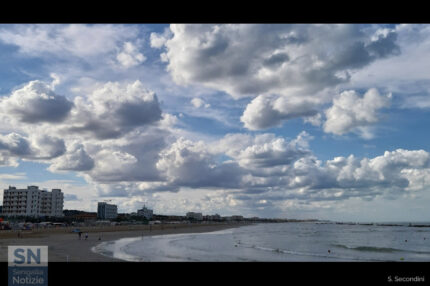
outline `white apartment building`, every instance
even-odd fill
[[[189,212],[187,213],[186,214],[186,218],[189,219],[199,220],[199,221],[203,220],[203,216],[202,213]]]
[[[143,216],[148,220],[150,220],[153,216],[153,210],[149,209],[144,206],[143,208],[137,211],[137,215],[139,216]]]
[[[117,205],[109,204],[108,204],[105,202],[98,202],[97,217],[97,218],[105,220],[108,219],[113,219],[117,218],[118,214],[117,213]]]
[[[4,190],[3,197],[3,205],[2,214],[6,216],[31,216],[35,217],[46,216],[59,217],[63,216],[63,212],[64,196],[60,189],[54,189],[50,192],[46,190],[39,189],[38,186],[28,186],[27,189],[18,189],[15,187],[9,186],[9,188]]]

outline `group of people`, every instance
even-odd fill
[[[79,237],[79,240],[81,240],[82,232],[80,232],[78,233]],[[85,240],[89,239],[88,238],[88,233],[85,233]]]
[[[78,232],[79,240],[81,240],[82,232]],[[85,233],[85,240],[89,239],[88,238],[88,233]],[[98,240],[101,240],[101,236],[100,234]]]

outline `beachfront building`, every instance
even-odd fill
[[[221,216],[218,214],[214,214],[216,215],[207,215],[203,216],[203,220],[208,221],[219,221],[221,220]]]
[[[18,189],[10,185],[9,188],[4,190],[3,197],[3,205],[2,214],[6,216],[24,216],[41,217],[45,216],[58,217],[63,217],[63,212],[64,196],[60,189],[54,189],[50,192],[46,190],[39,189],[38,186],[28,186],[27,189]]]
[[[107,219],[113,219],[117,218],[118,215],[117,210],[117,206],[112,204],[108,204],[105,202],[98,202],[97,218],[100,219],[106,220]]]
[[[203,216],[202,213],[189,212],[185,214],[187,219],[195,220],[199,220],[199,221],[203,220]]]
[[[233,215],[232,217],[231,215],[231,220],[236,221],[243,221],[244,219],[244,217],[240,215]]]
[[[144,206],[143,208],[137,211],[137,215],[139,216],[143,216],[144,217],[148,220],[152,219],[153,215],[153,210],[149,209]]]

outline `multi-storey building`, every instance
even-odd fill
[[[28,186],[27,189],[18,189],[15,187],[9,186],[9,188],[4,190],[3,199],[3,205],[2,214],[6,216],[30,216],[37,217],[46,216],[59,217],[63,216],[63,210],[64,196],[60,189],[54,189],[50,192],[46,190],[42,190],[35,186]]]
[[[117,211],[117,207],[116,205],[108,204],[105,202],[98,202],[98,206],[97,217],[99,219],[107,220],[105,219],[113,219],[117,218],[118,214]]]
[[[187,213],[186,214],[186,218],[188,219],[199,220],[199,221],[203,220],[203,216],[202,213],[189,212]]]
[[[143,208],[137,211],[137,215],[139,216],[143,216],[148,220],[152,219],[153,215],[153,210],[149,209],[144,206]]]

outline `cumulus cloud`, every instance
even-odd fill
[[[316,105],[316,101],[310,98],[310,99],[295,97],[280,96],[274,95],[260,95],[255,98],[249,103],[240,119],[243,122],[245,127],[251,130],[258,130],[280,125],[282,121],[298,117],[313,117],[317,115]]]
[[[401,54],[395,57],[391,57],[380,61],[376,61],[353,74],[350,83],[353,88],[358,89],[366,89],[370,86],[391,91],[396,94],[396,97],[401,101],[402,107],[413,108],[428,108],[429,104],[429,100],[424,95],[429,95],[430,83],[426,75],[429,63],[427,56],[430,51],[430,26],[419,24],[401,24],[395,26],[394,30],[397,35],[396,44],[401,48]],[[376,38],[379,34],[383,37],[388,33],[387,29],[378,29],[375,33]]]
[[[116,58],[119,63],[125,68],[128,68],[136,66],[142,63],[146,60],[146,57],[141,53],[140,53],[138,49],[133,43],[129,42],[125,42],[123,45],[122,50],[117,54]]]
[[[394,151],[387,151],[382,155],[371,159],[367,158],[360,159],[356,158],[352,155],[348,157],[339,157],[327,162],[327,171],[333,176],[335,176],[338,187],[345,189],[349,189],[353,188],[375,190],[388,190],[391,192],[400,192],[405,191],[410,184],[409,178],[406,174],[411,170],[419,173],[424,172],[428,172],[430,165],[430,154],[423,150],[411,150],[398,149]]]
[[[95,25],[70,24],[66,25],[15,25],[0,29],[0,40],[5,43],[15,45],[19,47],[19,51],[23,54],[33,56],[62,56],[67,55],[88,60],[92,60],[96,57],[103,55],[114,53],[120,44],[131,38],[136,37],[138,31],[134,28],[121,25]]]
[[[349,132],[358,127],[366,127],[379,121],[378,111],[389,106],[391,97],[391,93],[385,96],[380,94],[376,89],[369,89],[362,97],[357,94],[357,92],[351,90],[343,92],[333,100],[333,105],[325,111],[325,114],[327,119],[324,124],[324,131],[328,133],[333,133],[339,135]]]
[[[44,134],[38,134],[34,135],[30,135],[31,142],[32,144],[32,148],[36,150],[34,158],[47,159],[51,159],[60,156],[66,152],[66,148],[65,143],[63,139],[51,136]]]
[[[42,160],[55,158],[64,154],[66,150],[64,142],[62,139],[57,138],[46,135],[33,135],[29,137],[25,137],[17,133],[11,133],[6,135],[0,135],[0,152],[8,156],[29,159]]]
[[[236,99],[247,97],[255,98],[246,106],[241,119],[245,127],[251,130],[259,130],[281,125],[283,121],[300,117],[315,125],[320,125],[321,121],[316,116],[321,105],[331,101],[332,96],[325,94],[339,85],[349,83],[352,74],[378,60],[400,55],[400,49],[397,43],[397,29],[377,29],[371,26],[361,25],[249,25],[228,24],[214,25],[204,24],[202,25],[170,25],[170,36],[165,33],[151,35],[157,48],[163,45],[164,51],[161,55],[162,59],[168,63],[167,69],[176,83],[184,85],[192,84],[226,92]]]
[[[270,133],[261,134],[253,136],[245,134],[228,134],[218,141],[214,143],[210,150],[215,153],[224,153],[233,158],[244,168],[252,169],[253,168],[258,169],[268,167],[273,167],[281,165],[288,165],[302,157],[304,157],[312,153],[310,152],[308,142],[312,137],[307,133],[302,131],[295,139],[288,141],[282,137],[278,137]]]
[[[117,182],[139,182],[164,181],[155,165],[160,157],[159,153],[166,147],[169,134],[167,130],[156,128],[130,133],[110,144],[93,143],[89,152],[94,161],[94,166],[86,175],[89,180],[107,184]]]
[[[314,126],[321,126],[322,122],[322,117],[321,113],[317,113],[316,115],[308,117],[305,117],[304,120],[305,123],[308,123]]]
[[[19,163],[17,158],[11,157],[6,155],[1,152],[0,153],[0,166],[3,167],[15,167],[19,166]]]
[[[55,101],[58,96],[49,89],[49,85],[41,82],[35,81],[27,84],[9,97],[2,100],[1,107],[13,110],[20,108],[25,111],[20,113],[2,112],[2,116],[10,122],[11,128],[18,131],[0,135],[0,166],[18,166],[18,159],[42,161],[49,164],[49,171],[78,171],[90,182],[106,184],[121,182],[140,182],[163,181],[155,165],[159,158],[159,152],[166,147],[166,141],[170,134],[170,130],[175,123],[176,118],[168,114],[162,115],[157,96],[151,91],[146,89],[140,81],[127,84],[115,82],[109,82],[94,89],[91,93],[76,96],[72,103],[65,99],[70,104],[70,110],[61,122],[57,122],[57,116],[40,124],[35,124],[22,119],[31,116],[32,109],[26,104],[14,104],[20,100],[27,103],[26,95],[31,94],[30,99],[44,97]],[[45,111],[59,112],[55,109],[46,109],[53,104],[41,102]],[[62,137],[61,139],[50,134],[55,134]],[[40,120],[45,119],[43,113]]]
[[[156,48],[158,49],[163,47],[165,43],[171,36],[171,34],[170,29],[165,29],[163,33],[161,34],[155,33],[151,33],[150,38],[150,44],[152,48]]]
[[[71,118],[68,124],[68,130],[73,133],[83,133],[96,138],[101,139],[117,138],[137,127],[154,123],[162,119],[161,112],[157,96],[152,91],[146,90],[140,80],[125,86],[112,82],[107,83],[102,87],[96,90],[91,94],[85,97],[80,95],[74,99],[75,108],[71,111]]]
[[[8,97],[0,98],[0,112],[5,116],[13,117],[17,120],[29,124],[29,123],[34,124],[46,122],[51,123],[56,123],[64,121],[69,114],[74,104],[68,100],[65,96],[58,95],[53,92],[47,84],[39,81],[31,81],[21,88],[16,90]]]
[[[337,157],[324,163],[313,156],[302,157],[278,174],[271,174],[272,177],[262,177],[255,174],[246,177],[244,181],[244,188],[239,192],[232,193],[235,199],[251,206],[257,202],[263,200],[274,203],[276,205],[291,201],[303,202],[309,204],[323,202],[344,201],[353,198],[358,198],[368,201],[380,197],[394,199],[407,194],[425,189],[430,182],[424,178],[429,172],[429,153],[422,150],[405,150],[400,149],[393,151],[386,151],[384,155],[373,158],[357,158],[352,155],[348,157]],[[410,163],[415,159],[420,158],[417,163]]]
[[[168,62],[168,69],[178,84],[198,84],[224,91],[237,98],[265,93],[296,92],[303,94],[311,94],[324,88],[347,82],[350,77],[349,71],[361,68],[378,59],[399,54],[399,48],[396,43],[396,30],[390,30],[385,33],[377,33],[357,25],[228,25],[191,25],[170,25],[172,36],[164,42],[165,52],[164,57]],[[162,37],[153,35],[154,45],[159,47],[163,41],[158,41],[155,45],[155,39]]]
[[[210,107],[210,104],[206,104],[204,100],[200,98],[194,98],[191,100],[191,104],[196,108],[199,108],[203,106],[206,108]]]
[[[213,154],[224,153],[233,159],[229,162],[237,162],[242,169],[240,182],[237,186],[238,191],[234,191],[235,199],[255,202],[261,200],[277,203],[288,200],[296,200],[308,202],[339,201],[351,198],[360,198],[366,200],[371,200],[378,196],[382,196],[386,198],[395,198],[404,194],[425,189],[429,182],[425,177],[430,171],[430,154],[423,150],[409,150],[399,149],[392,151],[386,151],[383,155],[372,158],[359,158],[352,155],[345,157],[336,157],[325,162],[318,159],[309,149],[309,141],[312,137],[303,132],[294,139],[289,141],[271,134],[250,135],[246,134],[229,134],[208,148]]]
[[[67,151],[64,155],[60,157],[55,159],[50,166],[48,170],[54,171],[58,170],[63,171],[63,170],[68,171],[86,171],[91,170],[94,166],[94,161],[87,153],[83,145],[77,142],[73,142],[67,149]]]
[[[0,150],[5,151],[12,155],[23,156],[24,156],[28,155],[32,153],[29,140],[23,136],[19,134],[15,133],[11,133],[7,135],[0,135]]]
[[[156,163],[157,169],[161,171],[169,182],[174,185],[193,187],[223,187],[228,188],[240,186],[240,178],[242,171],[236,163],[232,162],[217,163],[213,155],[206,150],[206,146],[202,141],[198,142],[193,142],[180,137],[177,141],[160,153],[160,160]]]
[[[281,165],[287,165],[306,155],[310,154],[310,150],[308,148],[308,141],[310,137],[306,132],[302,132],[295,140],[288,142],[283,138],[274,138],[273,136],[257,135],[254,140],[254,144],[241,151],[237,157],[241,166],[266,167],[271,167]]]

